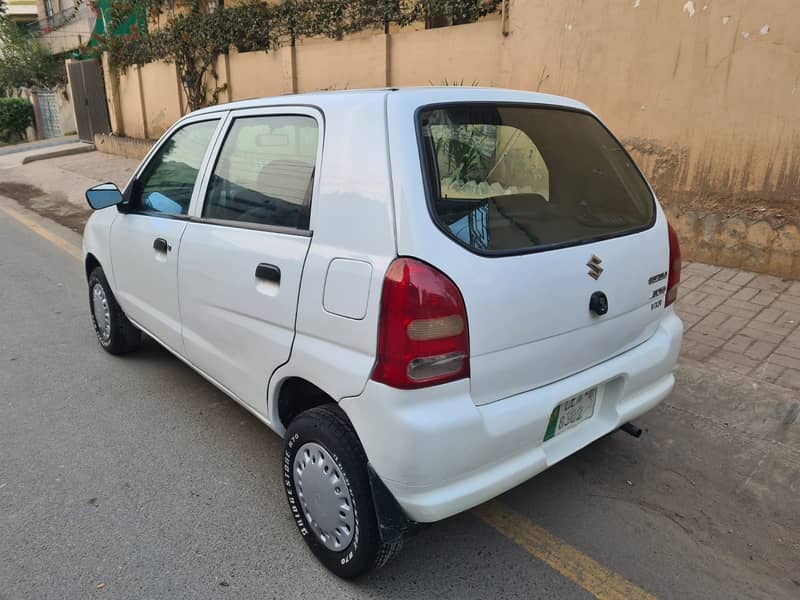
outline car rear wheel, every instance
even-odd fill
[[[371,494],[366,455],[350,422],[338,406],[330,404],[311,409],[294,418],[284,439],[283,475],[289,506],[296,525],[312,552],[330,571],[343,578],[353,578],[387,563],[401,550],[402,541],[386,544],[381,540]]]
[[[129,352],[137,348],[141,341],[141,333],[128,319],[118,304],[109,286],[101,267],[96,267],[90,274],[88,281],[90,311],[96,335],[101,346],[109,353],[117,355]]]

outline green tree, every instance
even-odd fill
[[[21,87],[50,87],[59,81],[59,64],[48,48],[43,45],[36,39],[24,34],[15,23],[6,18],[0,18],[0,94],[8,94],[11,89]]]

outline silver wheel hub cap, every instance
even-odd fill
[[[340,470],[326,449],[313,441],[302,445],[295,457],[293,467],[293,478],[296,492],[309,527],[326,548],[335,551],[342,551],[349,545],[354,535],[355,521],[350,493]]]
[[[93,286],[92,293],[92,297],[93,313],[99,334],[103,342],[107,342],[110,338],[111,333],[110,328],[110,316],[108,302],[105,292],[101,284],[97,283]]]

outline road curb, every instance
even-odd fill
[[[22,164],[26,164],[37,161],[54,158],[91,152],[95,150],[95,145],[91,143],[82,143],[83,145],[74,147],[57,150],[53,150],[48,152],[43,152],[38,154],[26,156],[22,159]]]

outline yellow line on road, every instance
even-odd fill
[[[32,219],[18,211],[4,206],[0,206],[0,211],[56,246],[77,260],[82,260],[82,253],[81,248],[54,233],[51,232],[37,223]]]
[[[555,537],[520,514],[507,507],[496,499],[473,509],[472,513],[503,535],[549,566],[599,599],[604,600],[655,600],[654,596],[646,592],[568,544]]]

